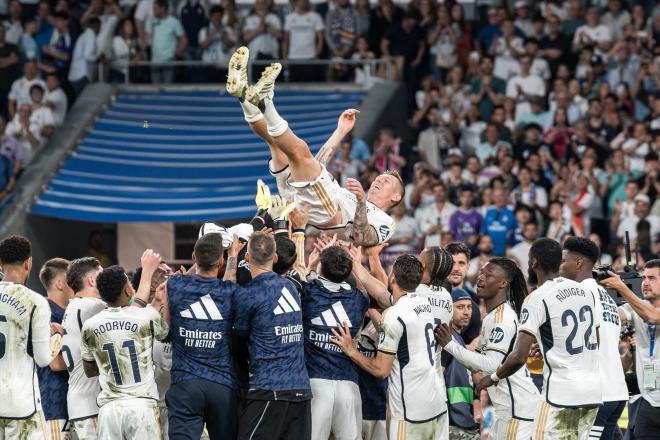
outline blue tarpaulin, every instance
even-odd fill
[[[96,122],[91,132],[85,137],[55,176],[33,206],[32,212],[39,215],[90,222],[178,222],[249,217],[254,211],[254,196],[257,178],[261,178],[275,191],[274,179],[269,175],[267,165],[270,154],[267,145],[250,130],[234,97],[211,91],[191,91],[169,92],[122,92]],[[357,107],[364,96],[364,92],[278,91],[275,106],[298,136],[307,142],[315,153],[335,129],[338,116],[346,108]]]

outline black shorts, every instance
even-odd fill
[[[311,400],[292,402],[288,401],[262,400],[246,399],[241,406],[239,414],[238,440],[311,440]]]

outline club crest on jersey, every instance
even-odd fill
[[[521,312],[520,319],[520,324],[525,324],[527,321],[529,317],[529,313],[527,309],[523,309]]]
[[[503,329],[499,327],[496,327],[491,330],[489,337],[489,341],[494,344],[496,344],[500,342],[504,339],[504,333]]]
[[[390,232],[390,228],[386,225],[381,225],[379,228],[379,232],[383,240],[386,240]]]

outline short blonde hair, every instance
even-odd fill
[[[386,170],[383,174],[392,176],[396,178],[400,186],[401,190],[401,198],[399,202],[393,205],[394,206],[398,205],[400,203],[404,200],[405,196],[405,184],[403,180],[398,171],[394,170]]]

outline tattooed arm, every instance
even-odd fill
[[[347,179],[346,188],[357,197],[357,205],[353,221],[352,238],[355,244],[359,246],[368,247],[378,244],[379,240],[378,234],[375,228],[368,223],[367,214],[366,198],[365,193],[360,183],[354,179]]]
[[[230,281],[236,283],[237,271],[237,262],[238,255],[242,249],[246,244],[245,242],[241,242],[237,235],[234,233],[232,244],[228,250],[228,254],[224,277],[223,278],[224,281]]]

